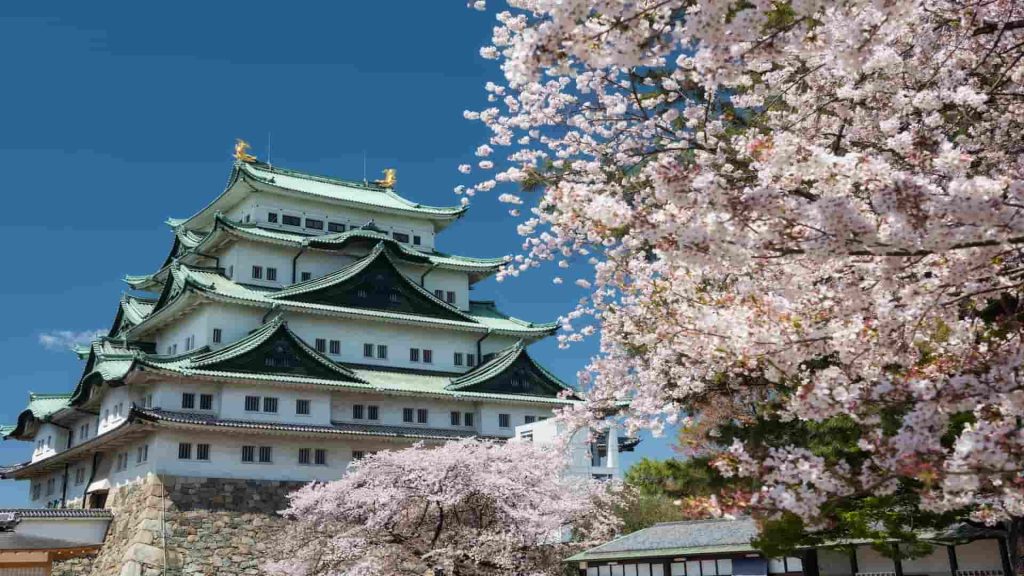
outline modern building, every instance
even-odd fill
[[[567,461],[567,474],[600,479],[621,479],[620,452],[631,451],[638,443],[638,439],[621,435],[617,427],[613,425],[602,431],[581,430],[569,431],[566,422],[556,419],[545,419],[516,427],[516,437],[522,440],[551,445],[564,444]]]
[[[30,461],[7,469],[3,476],[27,482],[32,506],[103,508],[110,491],[153,474],[186,477],[296,481],[326,480],[341,476],[351,461],[374,451],[464,437],[512,438],[516,427],[548,418],[554,410],[579,399],[574,390],[531,359],[529,345],[553,334],[557,324],[528,322],[501,313],[493,302],[472,300],[472,288],[496,272],[504,260],[453,255],[438,250],[440,232],[465,215],[465,207],[429,207],[396,194],[394,173],[375,183],[340,180],[288,170],[255,160],[242,149],[237,155],[224,191],[191,217],[167,221],[174,235],[169,252],[155,272],[125,278],[130,290],[119,299],[109,333],[78,352],[84,363],[81,378],[67,394],[33,394],[16,423],[4,430],[5,438],[31,442],[35,448]]]
[[[573,556],[566,561],[579,567],[580,576],[767,576],[771,575],[810,576],[1011,576],[1005,540],[998,531],[961,524],[939,534],[921,535],[921,539],[932,544],[931,552],[923,556],[901,558],[899,543],[893,542],[885,555],[869,543],[851,542],[802,550],[792,557],[776,558],[765,557],[750,543],[758,534],[757,525],[750,519],[714,519],[661,523],[626,535]]]

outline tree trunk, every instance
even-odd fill
[[[1017,576],[1024,575],[1024,517],[1014,517],[1011,520],[1004,522],[1006,546],[1010,576]]]

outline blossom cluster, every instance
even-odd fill
[[[1017,378],[1022,361],[1019,294],[1024,278],[1020,248],[1024,234],[1024,4],[1012,1],[753,0],[739,4],[712,0],[510,0],[481,56],[499,61],[504,82],[487,84],[487,108],[464,115],[489,127],[490,140],[476,149],[484,179],[459,189],[470,196],[504,185],[539,191],[539,201],[525,209],[520,193],[500,195],[522,217],[523,252],[508,261],[500,277],[512,277],[548,262],[582,264],[588,275],[575,283],[586,295],[562,320],[564,346],[599,333],[600,353],[581,376],[589,404],[564,415],[586,425],[628,403],[623,416],[630,429],[745,424],[728,406],[759,405],[763,417],[813,423],[846,416],[861,425],[857,459],[824,458],[799,446],[703,445],[694,448],[719,457],[723,471],[762,481],[746,505],[798,515],[812,525],[821,525],[823,505],[834,498],[893,491],[899,478],[919,479],[923,502],[933,510],[965,510],[986,522],[1024,514],[1024,390]]]

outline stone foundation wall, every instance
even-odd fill
[[[55,566],[53,574],[63,576],[161,576],[165,573],[186,576],[228,575],[262,575],[258,565],[265,558],[268,544],[287,522],[276,513],[287,506],[287,494],[301,486],[299,482],[255,481],[149,475],[144,482],[112,490],[107,504],[115,514],[99,556],[90,562],[65,562]]]

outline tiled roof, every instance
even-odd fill
[[[172,423],[242,429],[307,433],[313,433],[434,440],[445,440],[476,436],[474,432],[469,431],[348,423],[333,423],[329,425],[305,425],[285,423],[263,422],[223,419],[210,415],[152,409],[137,409],[141,418]]]
[[[520,358],[525,360],[553,383],[564,390],[573,391],[570,387],[548,371],[532,360],[526,350],[524,342],[520,340],[515,344],[495,354],[493,358],[460,376],[453,378],[448,388],[454,390],[462,390],[487,381],[501,374]]]
[[[0,514],[5,513],[12,513],[21,518],[112,518],[114,514],[108,509],[55,508],[18,508],[14,509],[0,509]]]
[[[625,535],[602,545],[587,550],[568,559],[572,561],[681,555],[713,553],[755,551],[749,542],[759,534],[753,519],[717,519],[660,523],[645,529]]]
[[[171,270],[171,280],[164,288],[154,310],[144,322],[130,330],[137,338],[139,329],[147,328],[161,312],[183,293],[197,291],[212,299],[264,308],[277,308],[317,314],[338,315],[348,317],[376,319],[400,323],[444,326],[478,332],[490,331],[532,339],[551,335],[557,328],[557,323],[532,323],[503,315],[494,308],[493,303],[471,303],[469,312],[461,312],[467,320],[453,320],[396,312],[275,299],[273,291],[260,290],[244,286],[229,279],[217,271],[193,268],[176,264]]]
[[[392,189],[359,182],[341,180],[275,167],[259,162],[250,163],[236,162],[224,191],[208,205],[188,219],[169,219],[168,223],[173,226],[196,230],[208,229],[215,213],[225,211],[249,195],[254,188],[267,188],[286,194],[296,194],[332,203],[347,205],[367,211],[397,214],[434,221],[436,226],[441,226],[462,216],[467,208],[461,206],[443,207],[429,206],[413,202],[398,195]],[[247,186],[238,186],[243,181]]]

